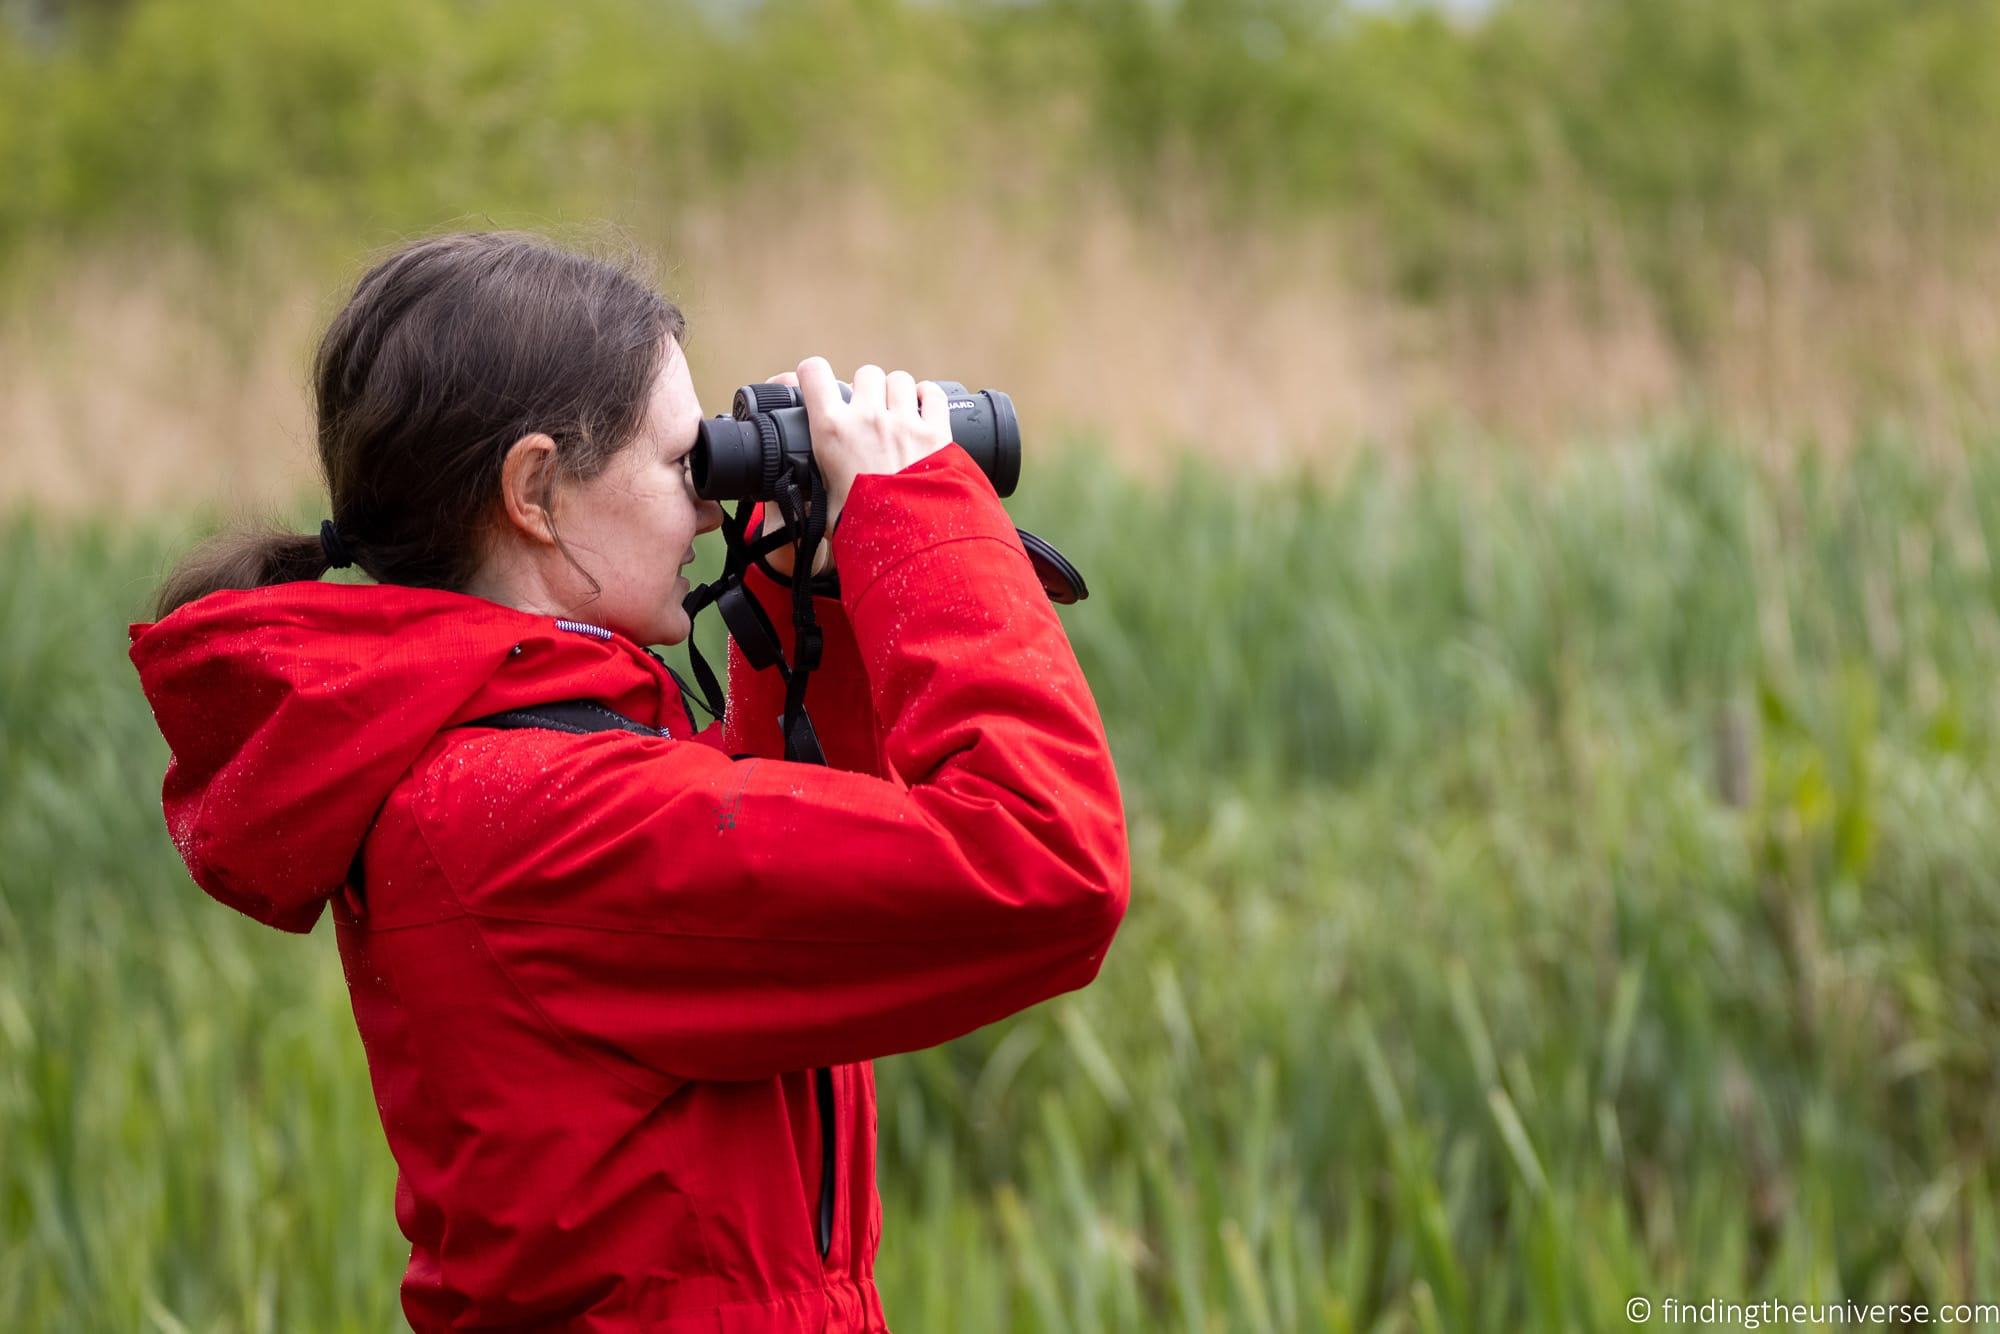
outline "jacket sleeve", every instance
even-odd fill
[[[550,1023],[574,1040],[673,1078],[735,1079],[876,1057],[942,1042],[1093,979],[1127,904],[1129,869],[1123,808],[1100,717],[1064,633],[988,480],[954,445],[896,474],[859,477],[835,538],[844,602],[889,778],[767,759],[734,760],[712,747],[622,734],[494,733],[461,745],[508,748],[439,768],[419,815],[441,866],[498,965]]]
[[[814,614],[822,633],[822,661],[808,680],[805,707],[830,767],[888,777],[877,743],[868,681],[845,606],[838,597],[814,597]],[[732,637],[727,644],[728,706],[724,721],[723,750],[732,755],[746,754],[775,759],[783,757],[781,721],[785,697],[785,683],[776,669],[753,670]],[[796,636],[792,621],[791,589],[751,566],[743,585],[765,612],[777,632],[786,661],[791,662]],[[752,511],[749,532],[759,532],[762,508]]]

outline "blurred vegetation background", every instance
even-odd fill
[[[1952,249],[1987,242],[2000,171],[1992,146],[2000,118],[2000,10],[1975,0],[1900,5],[1883,0],[1513,0],[1472,14],[1279,0],[781,0],[746,6],[687,0],[580,0],[557,9],[523,0],[357,0],[335,7],[268,6],[249,0],[94,0],[90,4],[22,7],[5,30],[0,236],[12,251],[33,237],[183,234],[222,245],[274,227],[307,229],[347,245],[356,227],[418,227],[460,210],[661,210],[778,173],[822,184],[856,172],[916,195],[951,195],[1058,216],[1077,185],[1108,179],[1136,209],[1187,209],[1247,228],[1314,216],[1340,218],[1368,237],[1368,266],[1410,299],[1507,288],[1611,265],[1632,269],[1690,342],[1714,319],[1715,286],[1743,266],[1769,269],[1792,244],[1835,271],[1871,261],[1874,248]]]
[[[1097,985],[942,1049],[880,1063],[885,1304],[899,1330],[1585,1330],[1623,1327],[1626,1297],[2000,1302],[2000,847],[2000,227],[2000,0],[1507,0],[1453,7],[1246,0],[364,0],[309,8],[228,0],[0,0],[0,1306],[4,1329],[375,1330],[397,1324],[392,1176],[330,939],[284,940],[212,904],[188,881],[158,817],[163,750],[123,654],[162,571],[197,536],[251,508],[317,522],[305,358],[350,281],[382,248],[434,228],[521,224],[647,259],[691,317],[690,357],[707,404],[814,351],[1009,389],[1032,433],[1017,514],[1078,559],[1094,596],[1063,616],[1107,716],[1133,822],[1134,909]]]
[[[1885,421],[1942,440],[2000,408],[2000,245],[1991,222],[2000,192],[2000,5],[1981,0],[1517,0],[1452,9],[1297,0],[582,0],[357,0],[337,6],[266,5],[252,0],[6,0],[0,45],[0,433],[43,441],[0,491],[69,505],[201,497],[181,459],[220,459],[257,499],[306,479],[297,369],[346,282],[382,247],[440,225],[576,228],[660,259],[662,284],[690,309],[697,384],[714,400],[815,350],[1002,384],[1028,399],[1046,433],[1073,428],[1141,460],[1163,447],[1227,443],[1250,466],[1476,436],[1551,449],[1670,417],[1726,424],[1768,446],[1851,442]],[[150,411],[134,422],[97,391],[107,379],[139,388]]]

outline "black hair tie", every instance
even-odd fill
[[[341,538],[332,520],[323,520],[320,531],[320,541],[325,558],[330,569],[348,568],[355,563],[351,552]]]

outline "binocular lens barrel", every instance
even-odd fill
[[[732,416],[710,418],[702,422],[691,462],[695,488],[700,498],[717,500],[772,498],[791,464],[812,462],[809,419],[799,391],[785,384],[745,385],[736,392]],[[1002,498],[1011,495],[1019,481],[1021,450],[1018,422],[1009,396],[997,390],[968,391],[958,382],[936,381],[950,399],[951,438],[973,458]],[[840,382],[843,399],[852,399],[851,384]]]

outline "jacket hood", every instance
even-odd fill
[[[592,699],[683,739],[693,733],[671,674],[643,648],[607,629],[518,611],[478,597],[429,589],[297,582],[250,590],[223,590],[189,603],[158,622],[130,625],[130,655],[171,755],[162,787],[166,827],[195,881],[213,897],[272,927],[309,932],[331,895],[340,890],[381,805],[438,731],[502,710],[578,698]]]

